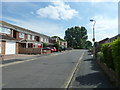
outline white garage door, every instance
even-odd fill
[[[1,40],[0,43],[0,55],[1,53],[1,49],[2,45],[1,44]]]
[[[15,54],[16,48],[16,43],[14,42],[6,42],[6,45],[5,54]]]

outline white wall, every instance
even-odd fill
[[[0,53],[1,55],[1,50],[2,44],[0,40],[0,42]]]

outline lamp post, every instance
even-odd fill
[[[93,27],[93,41],[94,45],[93,50],[93,55],[94,53],[93,57],[95,60],[95,27],[96,21],[92,19],[89,21],[94,22]]]

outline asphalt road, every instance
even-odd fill
[[[28,61],[11,65],[3,67],[2,68],[2,84],[3,88],[58,88],[65,87],[75,67],[81,56],[83,52],[86,52],[86,50],[71,50],[73,51],[62,53],[57,54],[49,56],[43,57],[37,57],[37,59],[30,61]]]
[[[74,70],[80,60],[80,65],[79,65],[77,70],[74,76],[74,79],[73,77],[70,84],[70,88],[114,88],[114,86],[110,83],[108,79],[104,74],[103,72],[92,58],[92,56],[88,54],[87,50],[73,50],[69,52],[60,53],[56,53],[52,55],[43,57],[38,57],[37,55],[37,58],[20,63],[13,64],[3,67],[2,68],[2,80],[3,78],[2,84],[3,88],[65,88],[68,84],[70,80]],[[84,52],[84,56],[83,54]]]

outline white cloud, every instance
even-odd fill
[[[10,23],[24,28],[25,28],[36,32],[50,36],[56,36],[54,35],[59,36],[62,38],[64,38],[64,31],[65,29],[61,26],[57,24],[47,22],[43,22],[38,20],[26,20],[28,21],[23,20],[15,19],[8,17],[1,17],[3,18],[13,22],[14,23]]]
[[[73,9],[68,5],[63,2],[52,2],[53,5],[50,5],[44,8],[40,8],[39,11],[38,9],[36,13],[41,17],[49,18],[54,19],[58,19],[58,20],[62,19],[63,20],[72,19],[74,15],[75,16],[79,13],[77,11]]]
[[[118,28],[118,18],[109,18],[101,16],[96,16],[92,18],[96,20],[96,29],[97,31],[101,31],[108,30],[106,31],[111,30],[117,30]]]
[[[97,41],[99,41],[108,37],[109,38],[110,38],[118,34],[118,18],[109,18],[98,15],[98,16],[93,17],[94,20],[96,20],[95,29],[96,42]],[[87,25],[88,27],[88,29],[92,30],[93,26],[94,21],[92,24],[91,22]],[[92,31],[89,33],[89,40],[92,40],[93,37],[92,34],[93,36]]]

